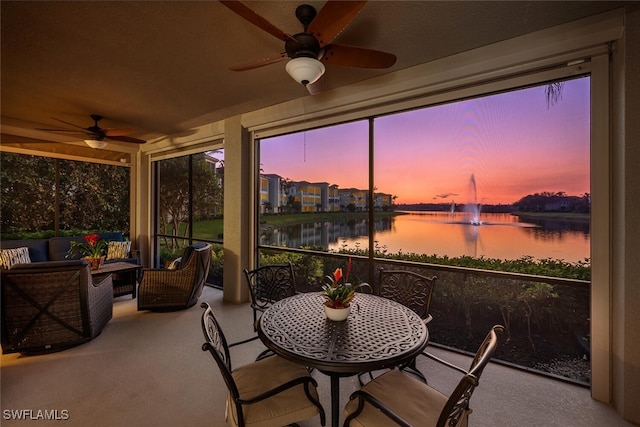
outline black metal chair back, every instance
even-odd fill
[[[296,292],[294,271],[291,262],[284,264],[279,264],[265,265],[250,271],[244,268],[244,271],[247,283],[249,287],[251,302],[251,306],[253,310],[254,331],[257,331],[258,312],[262,312],[272,305],[273,303],[295,294]]]
[[[485,367],[493,356],[498,344],[498,340],[497,333],[503,333],[504,327],[500,325],[495,325],[489,332],[481,344],[472,362],[470,370],[464,375],[450,396],[442,411],[438,420],[437,427],[456,426],[462,417],[467,417],[470,412],[469,402],[474,391],[478,384]]]
[[[205,310],[202,315],[201,323],[204,336],[206,340],[202,347],[202,351],[209,351],[216,362],[218,366],[229,391],[236,401],[239,397],[239,392],[232,375],[232,368],[229,348],[224,334],[210,306],[206,303],[200,304]]]
[[[433,290],[436,282],[437,276],[427,277],[414,272],[402,270],[386,270],[382,268],[379,270],[378,291],[378,295],[395,301],[402,304],[416,312],[425,322],[429,322],[432,318],[429,312],[431,303]]]
[[[411,309],[423,319],[424,323],[429,323],[432,319],[430,308],[433,291],[437,278],[436,276],[429,277],[407,270],[386,270],[380,267],[377,286],[377,292],[379,296],[395,301]],[[423,373],[419,371],[416,365],[416,360],[415,358],[400,368],[413,374],[426,383],[426,379]],[[371,380],[374,377],[372,372],[358,374],[359,381],[362,386],[364,382],[365,375],[368,375]]]

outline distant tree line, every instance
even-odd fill
[[[129,231],[129,181],[130,171],[127,167],[58,159],[36,156],[2,152],[0,158],[0,232],[3,240],[24,237],[48,237],[88,231],[119,231],[127,235]]]
[[[444,212],[451,212],[451,203],[416,203],[414,204],[398,204],[393,206],[395,210],[427,211]],[[496,204],[498,205],[482,205],[482,212],[489,213],[509,213],[514,210],[513,205]],[[455,212],[461,212],[464,210],[465,204],[455,204],[454,209]]]
[[[512,205],[519,211],[524,212],[562,212],[585,213],[590,213],[590,193],[585,193],[580,196],[569,196],[564,192],[543,192],[525,196]]]
[[[563,192],[543,192],[525,196],[512,204],[482,204],[482,212],[491,213],[508,213],[516,211],[521,212],[559,212],[590,213],[590,194],[588,193],[578,196],[570,196]],[[400,204],[396,205],[396,210],[434,211],[451,212],[451,203],[416,203],[414,204]],[[454,208],[456,212],[464,211],[464,204],[455,204]]]

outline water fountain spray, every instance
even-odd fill
[[[470,178],[468,190],[468,197],[469,199],[464,208],[464,212],[465,212],[468,220],[471,225],[481,225],[482,223],[480,219],[481,205],[477,200],[477,191],[475,177],[473,173],[472,173]]]

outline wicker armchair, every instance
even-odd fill
[[[113,297],[112,276],[108,276],[98,283],[93,283],[89,267],[86,261],[56,261],[14,265],[11,269],[2,271],[1,275],[2,303],[2,353],[40,354],[62,350],[88,341],[96,337],[112,317]]]
[[[199,243],[186,247],[180,260],[175,269],[144,269],[141,281],[138,290],[138,310],[165,311],[174,311],[189,308],[196,304],[202,292],[209,270],[211,262],[211,244]]]

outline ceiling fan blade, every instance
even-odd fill
[[[130,134],[134,132],[134,130],[132,129],[120,128],[107,128],[102,130],[104,131],[104,132],[107,137],[120,136],[122,136]]]
[[[83,130],[78,130],[78,131],[70,129],[69,130],[59,129],[36,128],[35,130],[56,133],[77,134],[86,134],[87,132],[86,130],[82,131]]]
[[[82,129],[85,131],[88,131],[88,129],[84,127],[71,123],[65,121],[60,119],[54,118],[53,119],[58,121],[67,125],[75,128]]]
[[[275,63],[288,58],[287,52],[282,52],[282,53],[274,55],[254,61],[248,63],[240,64],[230,67],[230,70],[235,71],[243,71],[257,68]]]
[[[365,68],[388,68],[395,64],[396,60],[396,56],[392,54],[380,51],[359,47],[344,45],[329,45],[325,47],[320,60],[325,63],[342,66]]]
[[[131,137],[125,136],[107,136],[104,138],[108,139],[123,142],[131,143],[142,144],[146,143],[146,141],[139,139]]]
[[[85,135],[90,139],[101,140],[105,138],[117,141],[141,144],[147,143],[146,141],[131,137],[124,136],[134,132],[134,129],[122,128],[108,128],[104,129],[99,127],[98,123],[103,117],[96,115],[91,115],[91,117],[95,123],[93,126],[85,128],[63,120],[54,118],[53,119],[80,130],[72,129],[51,129],[39,128],[38,130],[56,133],[71,134],[77,135],[78,134]]]
[[[279,39],[284,41],[291,40],[295,40],[292,36],[284,32],[275,26],[239,1],[227,0],[220,0],[221,5],[222,4],[246,20]]]
[[[350,24],[364,6],[367,1],[334,1],[328,0],[307,28],[306,32],[314,36],[318,41],[322,48],[327,45]]]

